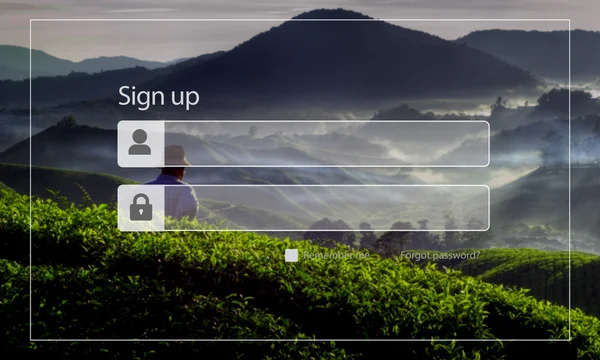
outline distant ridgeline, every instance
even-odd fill
[[[426,97],[480,95],[496,95],[500,93],[533,92],[540,83],[532,74],[483,51],[418,31],[379,21],[341,22],[288,21],[253,37],[228,51],[204,55],[160,68],[137,67],[116,69],[92,74],[76,73],[55,77],[42,77],[34,79],[32,85],[34,107],[41,107],[76,101],[110,99],[121,101],[119,89],[125,86],[146,91],[161,91],[167,96],[171,91],[189,93],[183,107],[195,102],[196,94],[206,102],[226,100],[234,104],[238,101],[250,101],[267,104],[282,103],[327,103],[350,104],[354,101]],[[9,104],[14,107],[28,97],[29,82],[1,81],[0,86],[0,107]],[[337,18],[366,19],[365,15],[343,10],[318,10],[302,14],[295,19]],[[165,107],[174,104],[165,98]],[[133,98],[123,101],[133,106]],[[176,103],[183,101],[179,95]]]
[[[483,30],[475,31],[455,41],[483,51],[503,60],[541,76],[560,81],[567,82],[569,78],[569,68],[571,72],[571,79],[577,81],[597,81],[600,77],[600,32],[595,31],[573,30],[569,33],[566,29],[568,24],[564,21],[565,30],[559,31],[490,30]]]

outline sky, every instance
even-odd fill
[[[315,8],[343,8],[381,19],[399,18],[406,19],[464,19],[468,18],[489,19],[571,19],[572,29],[600,30],[597,15],[600,11],[600,1],[596,0],[320,0],[169,0],[127,0],[0,0],[0,43],[29,47],[29,19],[117,19],[170,18],[183,19],[287,19]],[[195,56],[220,50],[227,50],[259,33],[277,25],[281,21],[261,22],[233,21],[225,22],[45,22],[33,21],[32,26],[32,48],[43,50],[55,56],[76,61],[91,57],[124,55],[146,60],[166,61],[178,58]],[[476,22],[410,21],[395,24],[402,26],[425,31],[447,39],[454,39],[475,30],[492,28],[538,30],[566,30],[568,22],[497,22],[489,20]]]

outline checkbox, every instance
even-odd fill
[[[285,252],[285,261],[288,262],[298,262],[298,250],[296,249],[286,249]]]

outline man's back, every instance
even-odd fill
[[[193,219],[196,217],[198,210],[198,202],[193,187],[177,178],[176,176],[164,174],[160,174],[155,180],[145,183],[148,185],[154,184],[159,185],[164,185],[165,191],[165,215],[179,220],[185,218]]]

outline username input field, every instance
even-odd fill
[[[183,166],[188,167],[258,167],[281,168],[299,167],[310,168],[329,167],[386,168],[421,167],[487,167],[490,162],[490,124],[485,120],[296,120],[164,120],[147,121],[125,120],[118,123],[118,162],[121,167],[130,168]],[[171,161],[163,149],[170,146],[178,146],[185,155],[185,161]]]
[[[227,184],[220,185],[121,185],[118,189],[118,222],[120,231],[233,231],[256,232],[355,232],[476,231],[487,231],[490,226],[490,188],[485,185],[364,185],[315,185]],[[190,205],[189,197],[193,191],[199,205]]]

